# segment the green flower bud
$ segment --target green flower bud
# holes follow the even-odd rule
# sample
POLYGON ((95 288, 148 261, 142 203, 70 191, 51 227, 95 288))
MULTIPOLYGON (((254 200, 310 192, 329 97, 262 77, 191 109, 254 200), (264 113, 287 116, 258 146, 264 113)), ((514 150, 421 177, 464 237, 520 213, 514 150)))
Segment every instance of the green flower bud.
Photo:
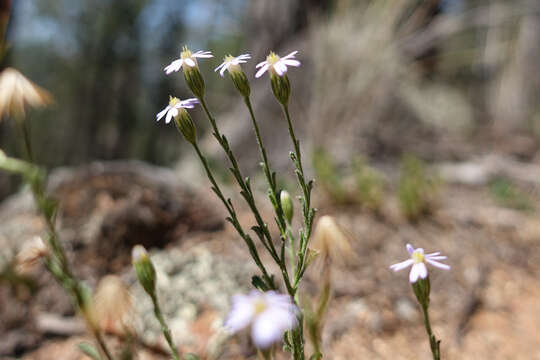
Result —
POLYGON ((420 278, 415 282, 411 284, 413 289, 413 291, 418 301, 422 306, 423 307, 427 308, 429 306, 430 284, 429 276, 424 279, 420 278))
POLYGON ((140 245, 136 245, 132 250, 132 262, 138 279, 140 283, 146 292, 151 296, 155 296, 156 278, 156 274, 155 269, 151 261, 145 248, 140 245))
POLYGON ((270 73, 271 84, 272 90, 276 98, 282 105, 287 106, 289 98, 290 92, 290 83, 288 78, 286 74, 280 76, 272 70, 270 73))
POLYGON ((195 96, 199 98, 203 98, 205 91, 205 84, 202 75, 199 70, 196 58, 192 56, 192 52, 186 47, 184 47, 181 53, 181 58, 185 60, 186 59, 190 59, 195 65, 191 66, 186 62, 184 62, 183 71, 186 82, 188 86, 195 96))
POLYGON ((175 118, 175 123, 178 130, 183 135, 186 140, 192 144, 195 144, 197 139, 196 134, 196 129, 192 120, 187 110, 183 108, 178 108, 178 114, 175 118))
POLYGON ((283 190, 282 190, 280 194, 280 200, 282 209, 286 219, 289 224, 292 222, 293 215, 294 211, 293 203, 290 195, 287 191, 283 190))

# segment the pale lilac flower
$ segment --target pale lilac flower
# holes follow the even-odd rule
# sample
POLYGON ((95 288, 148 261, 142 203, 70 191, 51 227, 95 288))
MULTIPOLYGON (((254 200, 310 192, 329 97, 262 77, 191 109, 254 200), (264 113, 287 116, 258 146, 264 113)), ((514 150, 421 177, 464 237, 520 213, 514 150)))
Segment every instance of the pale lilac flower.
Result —
POLYGON ((165 119, 165 123, 168 124, 171 120, 171 119, 176 117, 179 113, 178 109, 183 108, 194 108, 194 105, 200 101, 196 98, 192 98, 181 101, 177 98, 171 96, 169 103, 166 108, 156 115, 157 122, 166 115, 165 119))
POLYGON ((287 66, 293 66, 298 67, 301 63, 294 58, 298 51, 294 51, 282 58, 273 52, 270 53, 266 59, 266 60, 256 65, 256 68, 260 68, 257 72, 255 76, 257 78, 261 77, 268 69, 280 76, 283 76, 287 71, 287 66))
POLYGON ((425 279, 428 275, 426 264, 427 263, 440 269, 449 270, 450 266, 437 261, 447 259, 447 256, 441 256, 439 252, 428 254, 424 254, 424 250, 421 248, 414 249, 412 245, 408 244, 405 246, 411 257, 410 259, 404 261, 390 266, 390 269, 396 272, 404 269, 412 265, 412 267, 409 276, 409 282, 414 283, 419 279, 417 278, 425 279))
POLYGON ((243 54, 236 57, 229 55, 225 57, 223 63, 218 66, 214 71, 216 71, 220 70, 219 73, 223 78, 225 70, 239 69, 239 65, 247 62, 245 61, 251 58, 250 54, 243 54))
POLYGON ((246 295, 237 295, 232 298, 232 308, 225 323, 225 328, 230 332, 235 333, 248 327, 251 327, 251 337, 255 345, 259 348, 267 348, 277 341, 281 340, 285 331, 293 329, 297 324, 297 308, 292 301, 290 296, 279 294, 273 291, 269 291, 264 293, 255 290, 246 295))
POLYGON ((164 69, 167 75, 173 72, 179 71, 184 64, 190 67, 193 67, 197 66, 197 62, 196 58, 209 58, 213 57, 210 51, 198 51, 193 53, 186 47, 184 47, 181 53, 180 58, 175 60, 168 65, 164 69))

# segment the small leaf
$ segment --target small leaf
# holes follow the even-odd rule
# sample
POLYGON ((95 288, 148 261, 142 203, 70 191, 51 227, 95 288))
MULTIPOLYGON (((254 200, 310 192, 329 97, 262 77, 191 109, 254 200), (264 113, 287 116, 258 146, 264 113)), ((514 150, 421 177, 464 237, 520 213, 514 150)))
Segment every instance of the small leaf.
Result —
POLYGON ((77 345, 80 351, 94 360, 102 360, 102 359, 99 353, 95 347, 89 343, 86 342, 82 342, 77 345))
POLYGON ((267 286, 264 282, 259 276, 255 275, 254 277, 253 275, 251 282, 254 287, 263 292, 265 292, 269 290, 267 286))

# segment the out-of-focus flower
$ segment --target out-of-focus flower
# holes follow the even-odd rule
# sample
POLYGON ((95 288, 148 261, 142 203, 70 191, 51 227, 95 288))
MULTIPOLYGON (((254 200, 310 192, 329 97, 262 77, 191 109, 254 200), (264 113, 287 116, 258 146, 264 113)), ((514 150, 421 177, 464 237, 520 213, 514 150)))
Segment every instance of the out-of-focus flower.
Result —
POLYGON ((175 60, 168 65, 164 69, 167 75, 173 72, 179 71, 184 64, 190 67, 197 67, 197 62, 196 58, 209 58, 213 57, 210 51, 197 51, 193 54, 187 47, 183 47, 180 58, 175 60))
POLYGON ((191 98, 181 101, 178 98, 170 96, 169 105, 163 110, 156 115, 157 122, 158 121, 165 116, 165 121, 167 125, 170 122, 172 118, 176 118, 179 113, 179 109, 184 108, 194 108, 195 104, 199 103, 199 100, 195 98, 191 98))
POLYGON ((26 274, 30 272, 35 269, 39 262, 42 258, 49 255, 49 249, 43 241, 41 237, 37 236, 24 243, 20 251, 17 255, 15 259, 15 266, 16 272, 22 274, 26 274))
POLYGON ((299 61, 295 59, 295 55, 299 52, 298 51, 294 51, 281 59, 276 53, 272 52, 267 56, 266 60, 256 65, 256 68, 260 68, 257 72, 255 76, 257 78, 261 77, 266 71, 270 69, 271 73, 276 75, 283 76, 287 71, 287 66, 293 66, 297 67, 301 65, 299 61))
POLYGON ((12 68, 7 68, 0 73, 0 116, 25 116, 25 105, 33 107, 40 107, 51 103, 52 99, 50 93, 33 83, 29 80, 17 70, 12 68))
POLYGON ((350 243, 349 237, 332 216, 325 215, 325 216, 320 217, 315 227, 312 244, 311 248, 319 253, 323 259, 330 259, 332 262, 337 263, 350 262, 354 257, 354 251, 350 243))
POLYGON ((409 276, 409 282, 414 283, 420 279, 426 279, 428 275, 426 264, 427 263, 440 269, 449 270, 450 266, 437 261, 447 259, 447 256, 441 256, 439 252, 428 254, 424 254, 424 250, 421 248, 414 249, 413 245, 407 244, 406 248, 411 258, 402 262, 390 266, 390 269, 396 272, 404 269, 412 265, 412 267, 409 276))
POLYGON ((132 330, 133 324, 133 305, 131 295, 127 287, 118 276, 112 275, 108 275, 101 279, 98 285, 94 296, 94 300, 93 304, 96 318, 101 329, 112 332, 124 332, 128 330, 132 330))
POLYGON ((246 63, 247 60, 251 58, 250 54, 243 54, 236 57, 229 55, 225 57, 223 63, 221 64, 214 70, 215 72, 219 70, 220 75, 223 77, 226 70, 229 70, 229 72, 237 71, 241 71, 240 64, 245 63, 246 63))
POLYGON ((246 295, 237 295, 233 297, 233 301, 232 308, 225 323, 226 329, 234 333, 251 326, 251 337, 254 343, 258 348, 265 349, 281 339, 285 331, 292 330, 297 324, 297 308, 288 295, 279 294, 273 291, 269 291, 264 293, 255 290, 246 295))

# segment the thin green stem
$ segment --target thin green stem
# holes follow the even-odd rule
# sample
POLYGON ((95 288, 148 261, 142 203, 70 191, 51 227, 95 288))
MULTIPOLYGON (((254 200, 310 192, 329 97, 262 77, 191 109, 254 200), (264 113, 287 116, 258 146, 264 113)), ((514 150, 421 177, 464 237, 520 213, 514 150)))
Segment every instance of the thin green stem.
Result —
POLYGON ((236 159, 225 136, 220 133, 215 120, 210 112, 204 99, 202 96, 199 100, 210 122, 213 129, 213 134, 216 139, 223 149, 229 160, 232 166, 231 171, 241 189, 241 194, 252 212, 258 225, 254 229, 259 238, 275 261, 279 265, 287 290, 293 297, 296 291, 292 286, 285 262, 281 258, 276 249, 271 236, 267 225, 262 218, 256 205, 253 193, 250 186, 248 177, 244 180, 236 159))
POLYGON ((102 335, 99 329, 95 329, 94 331, 93 329, 93 334, 101 350, 104 354, 107 359, 109 360, 113 360, 113 358, 108 348, 107 347, 102 335))
POLYGON ((173 359, 178 360, 180 359, 179 353, 177 348, 174 344, 171 334, 170 330, 166 323, 159 305, 156 294, 152 294, 151 297, 153 303, 155 316, 158 320, 161 326, 161 330, 165 337, 170 349, 172 353, 173 359))
POLYGON ((202 153, 197 143, 193 143, 193 146, 206 172, 207 176, 213 187, 213 190, 224 205, 229 213, 229 217, 228 219, 248 246, 250 253, 256 264, 259 268, 267 285, 270 288, 275 289, 272 278, 268 273, 261 260, 251 237, 247 234, 245 232, 239 222, 234 208, 231 201, 225 198, 221 189, 215 179, 209 166, 206 158, 202 153))
POLYGON ((440 341, 437 340, 432 331, 429 318, 428 310, 428 306, 426 305, 421 305, 424 317, 424 322, 425 328, 429 338, 431 351, 433 356, 433 360, 440 360, 440 341))
POLYGON ((34 162, 34 160, 30 137, 30 133, 27 125, 25 119, 19 116, 15 120, 23 138, 24 145, 26 154, 25 154, 28 161, 32 163, 34 162))

